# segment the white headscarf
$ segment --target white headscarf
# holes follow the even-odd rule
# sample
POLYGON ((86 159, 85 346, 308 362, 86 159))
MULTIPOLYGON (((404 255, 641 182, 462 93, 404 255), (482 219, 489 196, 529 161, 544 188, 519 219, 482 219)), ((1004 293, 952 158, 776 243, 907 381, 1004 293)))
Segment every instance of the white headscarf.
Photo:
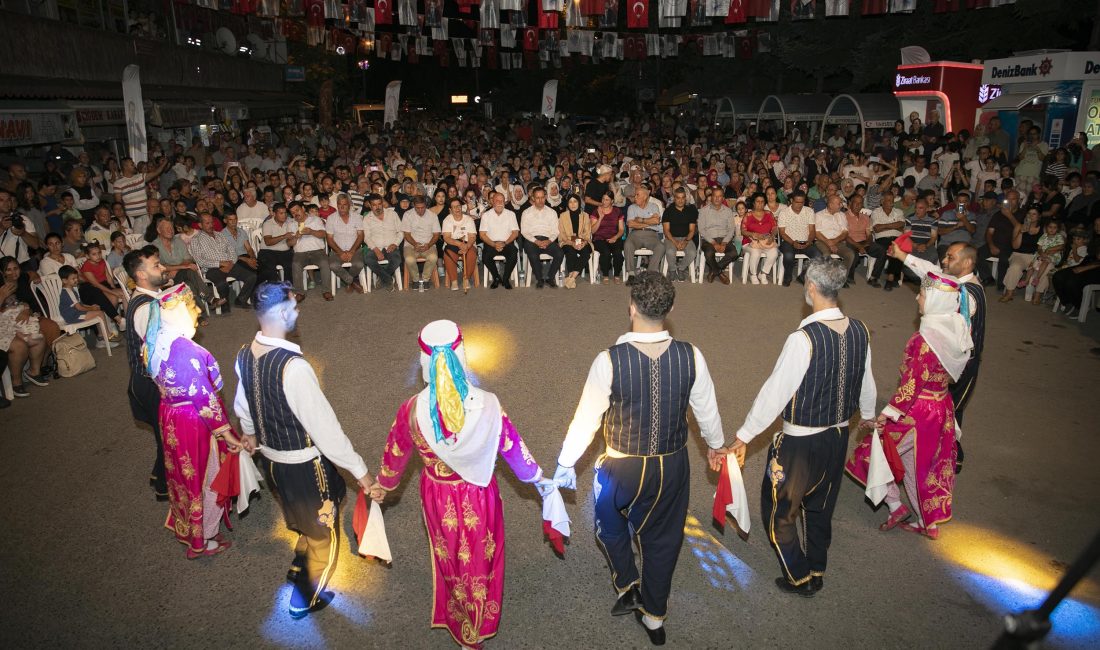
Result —
POLYGON ((513 184, 509 190, 509 195, 508 199, 513 209, 519 210, 527 201, 527 196, 526 191, 521 184, 513 184), (518 191, 519 196, 518 203, 516 197, 518 191))
POLYGON ((970 357, 973 344, 969 327, 964 317, 960 312, 960 284, 957 279, 950 276, 929 273, 922 283, 921 290, 924 296, 924 311, 918 331, 939 359, 941 363, 954 380, 958 379, 970 357))
POLYGON ((557 208, 562 202, 562 196, 559 191, 559 186, 557 182, 553 177, 547 181, 546 188, 547 193, 546 198, 547 205, 557 208), (554 193, 550 192, 553 187, 554 193))

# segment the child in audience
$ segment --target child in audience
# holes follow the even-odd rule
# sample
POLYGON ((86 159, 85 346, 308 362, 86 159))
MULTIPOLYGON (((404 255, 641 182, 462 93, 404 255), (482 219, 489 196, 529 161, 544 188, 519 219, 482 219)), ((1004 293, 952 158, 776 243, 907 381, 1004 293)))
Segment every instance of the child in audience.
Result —
POLYGON ((1025 294, 1025 300, 1029 300, 1036 305, 1040 304, 1043 294, 1046 290, 1049 280, 1049 276, 1060 263, 1065 245, 1065 234, 1058 223, 1052 220, 1044 226, 1044 233, 1038 238, 1037 249, 1038 253, 1035 259, 1030 265, 1027 280, 1027 290, 1025 294))
POLYGON ((116 347, 120 344, 118 333, 112 331, 113 326, 104 312, 97 307, 81 303, 77 291, 80 274, 76 269, 69 265, 65 265, 59 269, 58 275, 61 280, 63 289, 60 296, 59 309, 62 320, 67 324, 86 323, 97 319, 109 333, 107 340, 97 339, 96 348, 116 347))

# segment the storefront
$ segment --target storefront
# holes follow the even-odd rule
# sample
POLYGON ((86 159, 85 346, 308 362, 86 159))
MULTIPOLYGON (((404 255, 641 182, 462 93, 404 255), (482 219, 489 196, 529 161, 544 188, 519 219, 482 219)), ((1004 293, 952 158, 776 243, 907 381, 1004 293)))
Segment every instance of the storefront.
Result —
POLYGON ((768 95, 761 104, 757 116, 758 129, 770 130, 775 136, 790 135, 793 141, 808 143, 818 141, 825 112, 832 99, 826 94, 795 94, 793 95, 768 95))
POLYGON ((1068 145, 1077 132, 1086 132, 1089 147, 1100 144, 1100 52, 1062 52, 1042 51, 1009 58, 986 61, 981 81, 984 92, 992 98, 981 107, 983 123, 995 115, 1000 118, 1003 129, 1010 134, 1017 134, 1022 123, 1029 122, 1040 129, 1042 140, 1052 148, 1068 145))
POLYGON ((907 130, 915 116, 923 124, 927 123, 932 111, 936 111, 946 132, 957 133, 963 129, 972 130, 979 105, 979 89, 984 68, 983 65, 944 61, 919 64, 898 65, 896 72, 893 90, 900 103, 901 111, 907 130))
POLYGON ((883 131, 892 131, 895 123, 902 115, 898 99, 892 94, 878 93, 880 94, 842 94, 835 97, 826 109, 820 141, 824 143, 836 126, 859 135, 861 145, 864 150, 870 150, 870 146, 877 134, 883 131))
POLYGON ((67 105, 61 102, 39 101, 16 101, 12 102, 0 102, 0 149, 59 143, 66 144, 77 144, 80 139, 80 131, 75 112, 67 105))
POLYGON ((728 96, 721 97, 717 100, 714 123, 716 127, 722 129, 733 130, 756 120, 762 99, 758 96, 748 96, 741 95, 732 97, 728 96))

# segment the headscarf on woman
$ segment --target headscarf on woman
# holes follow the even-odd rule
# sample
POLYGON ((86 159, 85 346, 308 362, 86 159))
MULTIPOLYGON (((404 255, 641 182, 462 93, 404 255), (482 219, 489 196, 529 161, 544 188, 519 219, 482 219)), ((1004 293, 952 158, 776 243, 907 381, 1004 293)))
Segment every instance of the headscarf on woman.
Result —
POLYGON ((952 276, 929 273, 922 282, 921 291, 924 297, 923 314, 920 323, 919 332, 953 379, 958 379, 970 357, 973 346, 968 319, 969 310, 966 291, 962 289, 958 280, 952 276))
POLYGON ((546 201, 549 206, 556 208, 562 203, 563 198, 560 192, 559 186, 557 182, 554 178, 550 178, 547 182, 546 187, 547 192, 546 201))

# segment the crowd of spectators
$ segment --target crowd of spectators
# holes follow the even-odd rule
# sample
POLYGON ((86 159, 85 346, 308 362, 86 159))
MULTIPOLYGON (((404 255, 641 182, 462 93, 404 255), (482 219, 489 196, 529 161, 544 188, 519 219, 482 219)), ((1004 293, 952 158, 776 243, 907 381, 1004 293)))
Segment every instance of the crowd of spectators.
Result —
POLYGON ((628 282, 642 264, 675 280, 730 284, 734 261, 742 260, 744 283, 790 285, 805 259, 829 254, 845 261, 853 284, 862 262, 869 287, 892 291, 905 279, 903 267, 885 253, 893 239, 908 232, 916 256, 935 261, 950 243, 968 242, 979 249, 979 276, 1007 303, 1022 289, 1029 303, 1060 301, 1063 312, 1076 315, 1085 285, 1100 283, 1100 147, 1088 150, 1084 134, 1051 151, 1038 127, 1024 119, 1018 135, 1005 133, 995 118, 971 132, 946 133, 934 112, 926 124, 915 117, 866 138, 838 128, 819 145, 761 127, 726 130, 684 119, 626 118, 583 124, 421 117, 393 128, 346 123, 327 130, 302 127, 252 131, 212 142, 150 142, 148 162, 52 147, 39 170, 20 162, 9 164, 0 182, 0 347, 19 397, 30 395, 26 384, 47 385, 48 348, 60 333, 55 320, 100 318, 108 335, 95 345, 116 346, 128 289, 115 270, 132 247, 154 246, 172 281, 188 283, 209 316, 249 306, 254 285, 281 277, 293 282, 301 300, 312 290, 331 301, 339 283, 349 295, 372 289, 467 290, 480 284, 483 267, 491 289, 512 289, 520 274, 534 288, 575 288, 583 274, 603 284, 628 282), (56 280, 62 290, 60 313, 45 314, 39 284, 56 280))

